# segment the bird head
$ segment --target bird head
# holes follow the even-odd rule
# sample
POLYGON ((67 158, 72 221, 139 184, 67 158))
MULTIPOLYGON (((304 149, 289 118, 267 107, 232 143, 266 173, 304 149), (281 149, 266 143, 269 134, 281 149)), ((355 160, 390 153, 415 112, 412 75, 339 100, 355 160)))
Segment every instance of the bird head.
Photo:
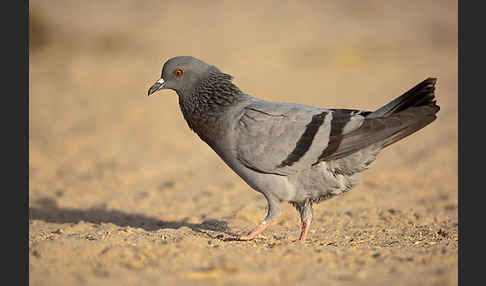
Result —
POLYGON ((180 95, 187 91, 192 91, 197 85, 197 83, 207 75, 209 70, 216 69, 216 67, 209 65, 202 61, 193 57, 187 56, 180 56, 172 58, 165 62, 162 69, 161 78, 152 85, 148 91, 148 96, 162 89, 170 89, 175 91, 180 95))

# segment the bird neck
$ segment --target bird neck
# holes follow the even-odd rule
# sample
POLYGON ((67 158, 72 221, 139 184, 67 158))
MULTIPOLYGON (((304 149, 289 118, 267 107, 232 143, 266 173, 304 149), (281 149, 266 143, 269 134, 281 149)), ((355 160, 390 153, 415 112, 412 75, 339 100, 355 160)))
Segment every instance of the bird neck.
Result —
POLYGON ((204 141, 215 140, 221 135, 222 127, 221 119, 224 115, 226 111, 240 102, 247 99, 248 95, 243 94, 239 88, 231 82, 232 76, 218 71, 211 71, 207 77, 203 79, 198 83, 196 88, 189 92, 178 92, 179 98, 179 104, 184 117, 189 127, 201 137, 204 141))

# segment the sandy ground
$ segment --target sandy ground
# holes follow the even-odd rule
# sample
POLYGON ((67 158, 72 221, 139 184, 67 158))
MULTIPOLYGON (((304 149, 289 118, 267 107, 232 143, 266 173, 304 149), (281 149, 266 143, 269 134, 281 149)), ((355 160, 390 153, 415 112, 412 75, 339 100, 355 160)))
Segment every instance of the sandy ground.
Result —
POLYGON ((458 285, 457 142, 457 1, 292 1, 234 2, 228 1, 31 1, 30 100, 29 278, 31 285, 452 285, 458 285), (196 56, 235 76, 235 82, 245 92, 270 100, 301 103, 332 108, 377 108, 429 76, 438 76, 437 95, 441 110, 433 124, 382 152, 364 176, 364 182, 349 193, 317 205, 308 241, 303 247, 295 242, 299 234, 300 221, 296 210, 286 204, 279 222, 265 232, 265 237, 251 242, 224 242, 220 238, 249 231, 265 217, 267 207, 263 196, 252 190, 223 163, 210 148, 189 130, 182 117, 175 94, 166 90, 153 97, 145 96, 150 85, 159 78, 161 65, 169 58, 178 55, 196 56))

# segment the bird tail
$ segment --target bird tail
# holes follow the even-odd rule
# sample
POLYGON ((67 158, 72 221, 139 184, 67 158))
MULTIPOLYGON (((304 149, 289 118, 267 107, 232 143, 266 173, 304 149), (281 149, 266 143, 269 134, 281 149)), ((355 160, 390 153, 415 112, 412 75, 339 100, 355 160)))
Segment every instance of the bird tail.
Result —
POLYGON ((436 114, 440 109, 435 100, 435 86, 437 79, 435 78, 428 78, 423 81, 412 88, 408 91, 365 117, 369 118, 388 117, 395 114, 401 114, 411 116, 418 120, 413 124, 401 130, 385 140, 383 148, 404 138, 421 129, 432 122, 436 119, 436 114))

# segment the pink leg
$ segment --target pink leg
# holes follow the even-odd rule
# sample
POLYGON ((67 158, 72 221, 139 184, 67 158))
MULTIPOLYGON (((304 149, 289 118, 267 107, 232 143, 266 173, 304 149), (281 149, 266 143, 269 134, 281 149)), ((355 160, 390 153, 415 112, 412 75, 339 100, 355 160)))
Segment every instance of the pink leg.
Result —
POLYGON ((300 233, 300 235, 299 242, 303 244, 305 242, 306 238, 309 229, 310 223, 311 225, 312 218, 307 218, 302 221, 301 235, 300 233))
POLYGON ((256 237, 263 232, 266 228, 274 223, 274 221, 269 221, 267 222, 263 222, 260 224, 255 228, 247 235, 239 237, 233 238, 235 237, 230 237, 223 239, 226 241, 236 241, 234 240, 241 241, 245 241, 254 239, 256 237))

